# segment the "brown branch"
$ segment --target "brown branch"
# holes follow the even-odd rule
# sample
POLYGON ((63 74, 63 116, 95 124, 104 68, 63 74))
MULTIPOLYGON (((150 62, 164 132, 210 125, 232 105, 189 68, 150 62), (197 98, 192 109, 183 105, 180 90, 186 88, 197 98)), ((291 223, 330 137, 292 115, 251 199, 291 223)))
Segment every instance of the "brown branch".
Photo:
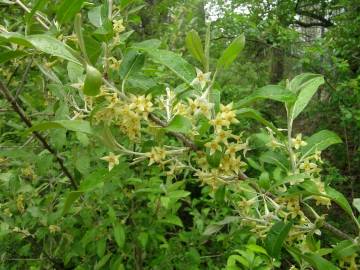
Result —
MULTIPOLYGON (((184 145, 190 148, 195 151, 199 149, 198 148, 195 143, 188 138, 184 135, 180 133, 176 132, 166 132, 171 135, 175 137, 182 142, 183 142, 184 145)), ((162 127, 166 127, 167 125, 167 123, 159 118, 155 115, 151 113, 150 115, 149 113, 149 119, 162 127)))
MULTIPOLYGON (((329 27, 330 27, 334 25, 331 21, 318 14, 310 12, 310 11, 303 10, 297 9, 296 12, 299 15, 305 16, 319 21, 321 24, 318 26, 329 27)), ((309 24, 311 24, 310 22, 309 24)))
POLYGON ((318 20, 322 22, 328 26, 333 26, 333 23, 329 20, 318 14, 313 13, 308 11, 302 10, 297 10, 297 14, 305 16, 318 20))
MULTIPOLYGON (((67 178, 69 178, 70 182, 74 189, 77 189, 77 184, 74 177, 72 175, 65 165, 63 159, 57 154, 56 150, 51 147, 46 140, 39 132, 33 130, 33 134, 46 150, 48 150, 55 158, 61 169, 67 178)), ((4 84, 0 81, 0 91, 8 102, 10 103, 14 111, 20 116, 21 120, 25 123, 27 127, 31 128, 33 126, 31 121, 28 117, 24 111, 17 102, 15 98, 4 84)))
POLYGON ((314 22, 308 23, 297 20, 295 20, 294 23, 302 27, 306 27, 304 28, 311 27, 319 26, 324 27, 329 27, 328 25, 321 22, 314 22))

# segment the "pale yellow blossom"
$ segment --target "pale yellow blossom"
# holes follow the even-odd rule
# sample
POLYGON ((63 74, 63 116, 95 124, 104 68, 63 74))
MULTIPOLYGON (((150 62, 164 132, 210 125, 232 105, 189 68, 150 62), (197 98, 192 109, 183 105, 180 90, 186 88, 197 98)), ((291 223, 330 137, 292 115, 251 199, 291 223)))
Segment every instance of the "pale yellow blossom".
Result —
POLYGON ((147 153, 147 157, 149 158, 149 166, 155 163, 160 163, 165 160, 166 156, 166 152, 163 148, 159 147, 153 147, 149 153, 147 153))
POLYGON ((203 73, 200 69, 196 68, 196 74, 197 74, 195 78, 191 83, 191 85, 200 85, 201 89, 205 89, 204 88, 209 81, 210 83, 210 78, 211 74, 210 72, 206 73, 203 73))
POLYGON ((292 138, 291 140, 292 144, 293 147, 298 150, 299 148, 307 145, 307 143, 306 142, 302 140, 302 134, 300 133, 301 134, 297 134, 296 138, 292 138))
POLYGON ((205 147, 210 149, 210 155, 214 154, 217 150, 221 151, 222 149, 220 145, 218 140, 212 140, 212 141, 205 143, 205 147))
POLYGON ((119 159, 120 155, 116 155, 111 152, 110 152, 108 156, 105 156, 99 159, 109 162, 108 163, 108 168, 110 172, 115 166, 119 164, 119 159))

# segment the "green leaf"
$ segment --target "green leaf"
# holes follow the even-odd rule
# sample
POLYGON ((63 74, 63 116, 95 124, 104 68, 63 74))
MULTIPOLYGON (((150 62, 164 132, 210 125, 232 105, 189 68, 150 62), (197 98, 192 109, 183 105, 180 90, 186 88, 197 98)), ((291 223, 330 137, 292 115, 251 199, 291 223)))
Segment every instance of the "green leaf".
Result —
POLYGON ((181 190, 176 190, 171 192, 170 192, 166 195, 169 197, 174 199, 178 199, 186 197, 190 195, 191 193, 187 191, 181 190))
POLYGON ((119 223, 113 226, 114 232, 114 237, 117 244, 120 249, 124 249, 123 248, 125 244, 125 241, 126 239, 124 226, 121 224, 119 223))
POLYGON ((332 251, 332 256, 337 259, 341 259, 345 257, 349 257, 360 250, 359 245, 350 240, 346 240, 339 242, 334 248, 332 251))
POLYGON ((303 181, 308 178, 309 178, 309 174, 305 173, 300 173, 298 174, 290 175, 283 177, 281 177, 281 181, 277 181, 276 183, 271 186, 271 188, 274 188, 280 185, 282 185, 288 183, 298 183, 303 181))
POLYGON ((284 221, 280 221, 278 222, 272 226, 265 240, 265 247, 269 255, 277 259, 279 259, 282 247, 284 242, 287 237, 290 230, 292 226, 292 222, 286 223, 282 222, 284 221))
POLYGON ((126 80, 130 74, 130 73, 134 73, 140 70, 144 64, 145 59, 144 55, 135 50, 131 49, 126 52, 126 53, 121 63, 120 69, 119 73, 121 78, 124 80, 126 80))
POLYGON ((191 65, 179 55, 175 53, 166 50, 162 50, 151 48, 144 46, 142 48, 140 42, 132 47, 134 47, 146 52, 149 57, 156 62, 160 63, 168 68, 176 75, 181 79, 190 85, 196 75, 195 74, 194 67, 191 65))
POLYGON ((42 131, 50 129, 59 128, 64 128, 71 131, 81 132, 89 134, 93 134, 93 132, 89 122, 88 121, 80 120, 58 120, 56 121, 51 121, 43 122, 39 124, 33 126, 29 129, 28 130, 29 132, 36 131, 42 131))
POLYGON ((289 169, 289 163, 286 156, 285 157, 282 153, 270 151, 268 151, 266 152, 261 154, 259 160, 261 160, 263 162, 275 165, 281 167, 283 170, 288 171, 289 169))
POLYGON ((329 186, 326 186, 325 189, 326 194, 329 198, 335 202, 348 214, 352 217, 353 217, 353 214, 352 209, 349 203, 343 194, 338 191, 334 189, 329 186))
POLYGON ((301 148, 301 152, 304 158, 305 157, 314 154, 316 150, 319 151, 325 150, 328 147, 334 144, 342 143, 342 141, 339 136, 335 133, 328 130, 323 130, 321 131, 316 133, 306 140, 307 144, 307 145, 301 148))
POLYGON ((310 81, 310 84, 312 80, 317 78, 318 76, 319 78, 319 74, 308 73, 304 73, 295 77, 290 81, 288 86, 289 90, 293 92, 295 94, 299 93, 310 81))
POLYGON ((94 267, 94 270, 96 270, 100 269, 104 266, 105 266, 108 261, 112 255, 112 253, 109 253, 103 257, 98 261, 94 267))
POLYGON ((62 213, 62 215, 65 215, 70 209, 72 205, 83 193, 82 191, 71 191, 66 198, 63 208, 62 213))
POLYGON ((72 83, 77 83, 84 80, 83 79, 84 68, 81 66, 72 62, 68 62, 67 67, 67 71, 69 79, 72 83))
POLYGON ((195 59, 196 59, 205 66, 206 62, 206 60, 202 44, 201 40, 198 34, 195 30, 192 30, 187 34, 186 39, 186 46, 189 51, 195 59))
POLYGON ((265 255, 269 255, 268 254, 264 248, 255 244, 249 244, 245 247, 248 247, 246 248, 256 253, 260 253, 265 255))
POLYGON ((10 60, 17 58, 19 58, 25 55, 27 55, 27 53, 23 51, 15 50, 10 50, 0 53, 0 64, 3 64, 10 60))
POLYGON ((108 171, 104 169, 102 169, 94 172, 89 175, 82 181, 81 182, 79 187, 79 191, 85 192, 89 192, 96 189, 96 190, 102 187, 104 183, 104 178, 105 180, 107 173, 108 175, 108 171))
POLYGON ((61 3, 56 13, 58 21, 61 23, 64 23, 70 21, 75 16, 77 12, 79 12, 84 2, 84 0, 64 0, 59 3, 61 3))
POLYGON ((239 54, 243 49, 245 45, 245 36, 242 34, 233 41, 229 46, 222 54, 217 63, 217 68, 219 69, 223 68, 227 68, 232 64, 239 54))
POLYGON ((168 125, 165 129, 167 131, 172 132, 187 133, 191 131, 192 129, 192 124, 190 119, 186 117, 180 115, 176 115, 170 122, 168 125))
POLYGON ((339 270, 339 268, 334 265, 329 261, 318 255, 314 253, 304 253, 306 254, 302 254, 301 257, 313 266, 317 270, 339 270))
POLYGON ((359 213, 360 213, 360 198, 354 198, 353 201, 353 203, 352 203, 355 208, 356 208, 359 213))
POLYGON ((178 216, 174 215, 170 215, 166 217, 163 219, 159 221, 162 223, 166 223, 179 226, 182 227, 183 227, 182 221, 181 220, 178 216))
POLYGON ((87 65, 86 70, 86 75, 84 83, 83 90, 84 94, 90 96, 95 96, 99 94, 100 92, 100 88, 102 84, 102 74, 95 68, 90 65, 87 65))
POLYGON ((202 235, 209 236, 216 233, 220 231, 223 226, 229 224, 237 222, 239 222, 241 218, 237 216, 227 216, 221 221, 208 225, 202 235))
POLYGON ((280 86, 276 85, 268 85, 256 90, 249 96, 243 99, 238 102, 236 102, 236 108, 243 107, 248 105, 258 100, 263 99, 269 99, 285 103, 295 101, 296 97, 291 91, 280 86))
POLYGON ((213 168, 218 168, 220 164, 223 154, 221 151, 218 150, 216 151, 211 156, 208 152, 206 156, 208 164, 213 168))
POLYGON ((89 10, 88 15, 89 22, 93 25, 97 27, 101 27, 103 24, 105 16, 104 11, 104 5, 99 5, 101 6, 97 6, 89 10))
POLYGON ((18 33, 7 32, 9 33, 0 33, 0 39, 5 39, 6 41, 27 47, 34 47, 38 50, 47 54, 54 56, 59 57, 66 60, 71 61, 80 65, 80 63, 76 57, 71 53, 73 51, 72 48, 60 41, 53 37, 49 35, 42 34, 34 35, 30 35, 26 37, 18 33))
POLYGON ((148 40, 147 40, 133 44, 132 47, 144 50, 158 49, 161 45, 161 41, 157 39, 150 39, 148 40))
POLYGON ((274 126, 274 124, 268 121, 264 118, 261 115, 261 113, 253 109, 249 108, 243 108, 236 111, 237 116, 249 118, 251 118, 268 127, 278 135, 283 138, 283 134, 274 126))
POLYGON ((0 33, 0 40, 3 41, 9 42, 22 46, 28 47, 32 47, 33 46, 30 41, 27 40, 24 36, 19 33, 15 32, 2 32, 4 33, 0 33))
POLYGON ((210 236, 217 233, 218 232, 222 229, 223 225, 215 224, 212 224, 208 225, 203 233, 204 236, 210 236))
POLYGON ((308 77, 308 80, 302 83, 301 87, 296 91, 299 91, 297 98, 294 104, 290 103, 288 104, 289 106, 289 112, 290 110, 289 116, 292 121, 296 119, 296 118, 304 109, 310 101, 313 96, 316 92, 319 86, 323 84, 324 80, 323 76, 319 75, 316 76, 308 77))
POLYGON ((55 56, 80 64, 78 60, 71 54, 71 48, 69 47, 65 44, 53 37, 48 35, 42 34, 38 34, 40 35, 32 35, 27 37, 26 39, 38 50, 51 55, 55 56))

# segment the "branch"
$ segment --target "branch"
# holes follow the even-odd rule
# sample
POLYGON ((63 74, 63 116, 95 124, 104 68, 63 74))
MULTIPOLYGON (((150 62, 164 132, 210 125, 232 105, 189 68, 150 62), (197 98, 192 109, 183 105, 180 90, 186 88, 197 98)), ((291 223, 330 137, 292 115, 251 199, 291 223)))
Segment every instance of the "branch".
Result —
POLYGON ((28 76, 29 71, 33 61, 33 58, 31 58, 25 69, 20 85, 16 91, 16 93, 14 98, 16 101, 19 95, 23 89, 25 82, 28 76))
MULTIPOLYGON (((74 177, 72 175, 69 170, 65 167, 63 159, 57 154, 56 150, 51 147, 46 140, 39 132, 33 130, 33 134, 46 150, 48 150, 55 158, 61 169, 67 178, 69 178, 70 182, 74 189, 77 189, 77 184, 74 177)), ((32 127, 32 123, 24 111, 17 102, 15 98, 4 84, 0 81, 0 91, 8 102, 10 103, 14 111, 20 116, 21 120, 25 123, 27 127, 31 128, 32 127)))
MULTIPOLYGON (((318 20, 319 22, 313 26, 317 26, 330 27, 334 25, 331 21, 318 14, 312 13, 313 12, 297 9, 296 12, 296 14, 308 17, 314 19, 318 20)), ((308 24, 312 24, 317 23, 315 22, 314 23, 310 23, 308 24)), ((308 23, 303 23, 306 25, 308 23)), ((295 22, 298 23, 298 21, 295 22)))
MULTIPOLYGON (((195 143, 188 138, 184 135, 180 133, 174 132, 166 132, 169 134, 175 137, 179 140, 184 143, 184 145, 190 148, 195 151, 199 149, 198 148, 195 143)), ((160 119, 155 115, 151 113, 150 115, 149 113, 149 119, 162 127, 166 127, 167 125, 168 124, 164 121, 160 119)))
POLYGON ((308 23, 297 20, 295 20, 294 23, 302 27, 306 27, 304 28, 318 26, 324 27, 328 27, 330 26, 321 22, 314 22, 308 23))

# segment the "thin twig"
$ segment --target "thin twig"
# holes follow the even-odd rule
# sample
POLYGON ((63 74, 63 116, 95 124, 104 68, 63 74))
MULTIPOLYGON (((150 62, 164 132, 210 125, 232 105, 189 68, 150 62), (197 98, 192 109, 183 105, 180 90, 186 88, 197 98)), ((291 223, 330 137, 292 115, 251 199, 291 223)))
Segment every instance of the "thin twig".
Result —
POLYGON ((22 77, 22 79, 20 83, 20 85, 16 91, 14 99, 17 100, 18 97, 21 92, 22 91, 25 84, 25 82, 27 79, 30 69, 31 66, 33 61, 33 59, 32 57, 26 67, 22 77))

